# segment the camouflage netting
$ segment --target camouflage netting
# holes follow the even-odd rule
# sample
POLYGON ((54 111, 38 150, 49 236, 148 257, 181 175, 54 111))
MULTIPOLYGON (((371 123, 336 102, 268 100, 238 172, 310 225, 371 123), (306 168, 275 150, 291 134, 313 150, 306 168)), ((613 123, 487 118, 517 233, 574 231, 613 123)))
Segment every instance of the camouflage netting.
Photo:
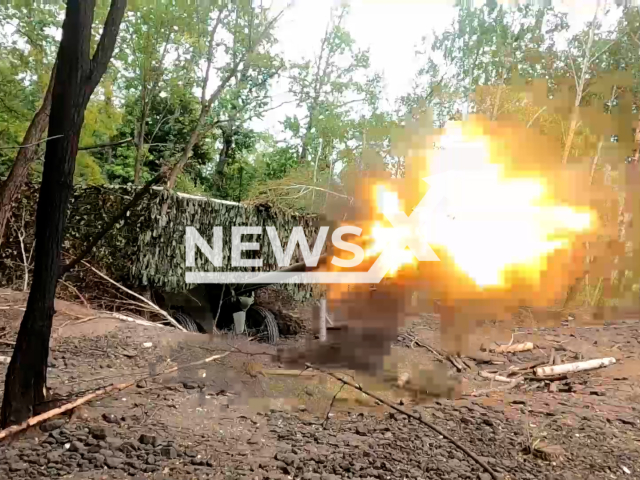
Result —
MULTIPOLYGON (((263 268, 230 268, 232 226, 275 226, 284 244, 294 226, 303 226, 311 246, 315 241, 318 229, 317 218, 279 211, 267 205, 247 205, 182 194, 171 194, 157 187, 104 238, 86 260, 117 280, 133 287, 150 287, 161 291, 178 292, 186 290, 191 286, 185 284, 185 226, 194 226, 207 242, 212 238, 213 226, 222 226, 224 234, 223 255, 224 267, 217 269, 198 250, 196 261, 198 271, 234 270, 257 271, 272 271, 278 269, 266 232, 252 240, 251 236, 243 236, 243 242, 253 241, 261 243, 260 257, 263 261, 263 268), (169 206, 166 217, 161 217, 161 209, 166 200, 169 206)), ((75 255, 130 199, 136 187, 112 186, 77 187, 71 202, 63 250, 67 259, 75 255)), ((38 187, 28 184, 14 210, 15 214, 0 248, 0 285, 16 288, 24 279, 24 263, 20 236, 28 259, 33 246, 35 215, 38 187)), ((299 300, 309 299, 313 289, 310 285, 286 284, 281 286, 299 300)), ((303 261, 297 250, 291 263, 303 261)))

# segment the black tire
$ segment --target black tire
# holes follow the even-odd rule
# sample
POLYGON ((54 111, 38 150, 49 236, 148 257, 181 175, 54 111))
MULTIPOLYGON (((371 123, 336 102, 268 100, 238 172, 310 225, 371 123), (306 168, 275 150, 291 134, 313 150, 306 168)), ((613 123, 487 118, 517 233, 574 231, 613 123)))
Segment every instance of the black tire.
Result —
POLYGON ((253 305, 248 309, 246 317, 246 328, 250 336, 256 336, 267 341, 270 344, 274 345, 278 343, 279 339, 279 331, 277 322, 272 312, 265 308, 255 305, 253 305))
POLYGON ((182 312, 174 312, 173 317, 177 323, 181 325, 187 332, 198 333, 200 332, 197 322, 188 315, 182 312))

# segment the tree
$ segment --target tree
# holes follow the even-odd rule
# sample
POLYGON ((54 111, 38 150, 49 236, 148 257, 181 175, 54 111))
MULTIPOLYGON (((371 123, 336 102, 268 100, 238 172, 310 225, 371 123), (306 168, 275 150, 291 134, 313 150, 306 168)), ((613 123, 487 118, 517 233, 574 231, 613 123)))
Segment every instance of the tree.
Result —
POLYGON ((346 4, 333 10, 317 55, 314 59, 305 61, 293 66, 291 74, 291 91, 295 98, 297 105, 306 111, 306 117, 300 118, 296 115, 286 120, 285 126, 300 143, 299 161, 303 163, 319 155, 327 158, 333 154, 334 141, 340 140, 336 136, 340 124, 353 117, 353 108, 359 107, 362 112, 367 106, 371 112, 376 110, 380 98, 381 84, 381 76, 369 73, 370 61, 368 51, 357 49, 353 38, 343 26, 350 10, 346 4), (322 146, 320 139, 325 136, 322 146))
MULTIPOLYGON (((270 97, 270 82, 279 75, 284 67, 284 61, 277 55, 272 54, 271 50, 275 43, 275 38, 271 36, 264 40, 265 48, 263 52, 254 54, 251 65, 247 64, 242 71, 238 72, 216 106, 214 113, 215 117, 219 119, 216 123, 221 137, 221 146, 215 170, 215 182, 219 191, 224 181, 225 169, 230 162, 236 159, 238 154, 251 148, 254 143, 255 134, 244 126, 252 119, 260 119, 265 112, 278 108, 285 103, 269 107, 270 97)), ((237 44, 238 40, 238 34, 234 33, 234 42, 231 54, 235 56, 240 54, 237 44)), ((234 32, 239 28, 239 15, 236 9, 234 27, 234 32)))
POLYGON ((494 120, 502 113, 508 113, 521 104, 516 86, 534 79, 544 79, 551 82, 557 71, 557 56, 555 52, 555 35, 568 29, 565 15, 556 13, 552 8, 536 8, 524 5, 511 9, 488 5, 479 8, 460 8, 452 25, 441 34, 423 38, 423 48, 417 52, 419 57, 426 57, 424 65, 418 72, 411 93, 401 98, 401 105, 406 112, 413 110, 417 113, 423 112, 426 106, 432 108, 436 125, 442 127, 447 120, 460 119, 461 112, 480 113, 494 120))
MULTIPOLYGON (((143 157, 145 161, 140 174, 140 179, 145 182, 160 172, 161 168, 174 162, 177 155, 188 141, 194 124, 197 120, 200 106, 199 99, 188 89, 171 81, 165 89, 166 95, 159 95, 149 100, 150 104, 146 119, 146 136, 143 157)), ((123 142, 112 149, 103 149, 95 151, 93 155, 97 160, 108 183, 115 184, 126 184, 134 182, 135 163, 137 158, 137 146, 130 140, 135 137, 139 124, 140 104, 138 95, 131 95, 125 99, 121 112, 122 123, 117 126, 116 134, 111 137, 111 142, 123 142)), ((193 147, 192 162, 198 165, 203 165, 214 160, 214 147, 207 142, 200 142, 193 147)))
MULTIPOLYGON (((203 135, 216 125, 216 121, 210 118, 210 114, 234 78, 238 75, 243 78, 251 67, 268 37, 272 35, 273 28, 283 12, 270 18, 270 11, 260 6, 253 6, 251 2, 243 0, 232 4, 224 3, 217 5, 213 12, 205 17, 205 26, 209 29, 206 54, 203 59, 205 66, 199 87, 201 94, 199 116, 192 129, 190 137, 170 172, 166 188, 172 189, 190 158, 194 147, 200 140, 203 135), (218 69, 219 82, 212 93, 208 93, 215 56, 218 51, 217 36, 221 27, 229 33, 232 39, 231 43, 222 42, 222 49, 230 60, 218 69)), ((194 55, 202 53, 195 48, 194 55)), ((166 213, 166 203, 162 213, 166 213)))
POLYGON ((135 151, 134 184, 140 184, 142 169, 146 154, 145 145, 147 139, 147 124, 150 111, 153 104, 165 90, 168 82, 166 76, 173 63, 183 64, 182 57, 179 53, 177 45, 185 34, 190 24, 174 6, 168 3, 158 3, 150 5, 138 5, 128 13, 121 36, 120 49, 116 56, 123 66, 123 89, 136 99, 136 113, 134 139, 135 151), (169 62, 166 56, 172 52, 177 59, 173 62, 169 62))
POLYGON ((22 422, 33 414, 34 408, 46 398, 47 363, 57 281, 60 271, 61 249, 68 205, 73 186, 73 177, 79 139, 84 119, 84 113, 90 98, 106 70, 112 56, 121 22, 126 6, 126 0, 112 0, 100 39, 92 57, 90 53, 95 0, 67 0, 52 97, 48 137, 57 137, 47 142, 43 175, 36 216, 36 238, 34 275, 25 313, 21 323, 15 348, 7 372, 0 421, 3 427, 22 422))
POLYGON ((14 161, 10 172, 6 180, 0 184, 0 244, 1 246, 6 226, 12 214, 12 207, 20 192, 28 176, 29 170, 36 157, 38 144, 43 134, 48 127, 52 93, 53 81, 56 69, 54 67, 49 85, 46 92, 41 106, 34 116, 25 134, 22 142, 14 161))
POLYGON ((45 33, 47 28, 56 26, 56 8, 46 8, 38 12, 34 8, 22 9, 14 9, 8 6, 0 6, 0 28, 14 31, 13 41, 0 41, 0 49, 4 58, 5 68, 0 67, 0 124, 5 125, 4 132, 10 129, 12 122, 21 125, 20 119, 25 115, 19 110, 31 108, 29 97, 37 96, 42 99, 41 105, 29 123, 13 161, 12 167, 5 181, 0 184, 0 245, 2 242, 7 223, 11 217, 12 207, 27 178, 31 167, 37 155, 40 140, 47 128, 51 101, 51 91, 56 70, 50 66, 53 55, 52 36, 45 33), (33 77, 32 88, 25 88, 19 77, 33 77), (46 91, 40 93, 43 83, 46 91))
POLYGON ((603 37, 598 31, 600 24, 598 17, 600 5, 598 1, 593 18, 585 32, 581 32, 569 42, 569 47, 565 54, 575 86, 575 97, 563 152, 562 163, 566 164, 571 152, 574 136, 579 123, 579 109, 583 102, 592 82, 597 78, 598 68, 597 62, 608 49, 615 43, 615 39, 603 37), (581 57, 581 63, 574 62, 574 58, 581 57))

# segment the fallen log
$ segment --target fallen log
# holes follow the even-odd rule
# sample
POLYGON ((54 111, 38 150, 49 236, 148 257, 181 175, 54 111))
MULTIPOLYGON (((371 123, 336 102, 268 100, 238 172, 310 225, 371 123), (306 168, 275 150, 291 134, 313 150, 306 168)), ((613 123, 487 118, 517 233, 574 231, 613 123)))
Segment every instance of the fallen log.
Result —
POLYGON ((612 365, 616 363, 616 359, 612 357, 606 357, 608 358, 594 359, 585 361, 535 368, 534 372, 537 377, 543 378, 547 376, 553 376, 597 369, 612 365))

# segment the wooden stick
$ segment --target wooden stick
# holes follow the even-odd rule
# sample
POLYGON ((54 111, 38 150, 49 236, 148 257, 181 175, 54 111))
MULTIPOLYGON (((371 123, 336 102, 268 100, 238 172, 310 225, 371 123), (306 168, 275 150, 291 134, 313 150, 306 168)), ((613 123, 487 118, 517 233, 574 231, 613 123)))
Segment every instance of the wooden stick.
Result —
POLYGON ((567 379, 571 378, 569 374, 564 374, 560 375, 554 376, 536 377, 531 375, 522 377, 526 380, 534 381, 539 382, 551 382, 567 380, 567 379))
POLYGON ((460 372, 464 371, 467 367, 454 355, 448 355, 447 357, 454 367, 460 372))
POLYGON ((612 357, 608 357, 606 358, 596 359, 584 361, 544 367, 539 367, 535 369, 535 373, 536 377, 544 378, 546 376, 554 376, 564 374, 597 369, 605 367, 616 363, 616 359, 612 357))
POLYGON ((372 398, 394 410, 418 421, 446 439, 472 459, 488 473, 489 473, 494 480, 499 480, 501 477, 494 471, 481 459, 466 447, 435 425, 424 419, 420 415, 411 413, 395 405, 373 393, 366 390, 360 386, 331 372, 325 370, 310 364, 304 364, 309 369, 315 369, 351 387, 372 398))
POLYGON ((483 371, 479 371, 481 372, 478 372, 479 376, 499 382, 504 383, 510 383, 514 380, 503 376, 501 376, 497 374, 488 373, 483 371))
POLYGON ((520 352, 529 351, 534 349, 534 344, 531 342, 525 342, 523 343, 506 345, 502 345, 492 349, 491 350, 497 353, 513 353, 520 352))
POLYGON ((210 362, 223 357, 230 353, 226 353, 212 356, 192 363, 174 367, 156 374, 150 375, 125 383, 111 385, 100 389, 90 394, 84 396, 62 406, 31 418, 18 425, 12 426, 0 431, 0 441, 16 433, 27 429, 53 417, 71 410, 98 397, 112 393, 121 391, 134 385, 140 381, 174 372, 180 369, 191 367, 210 362))

